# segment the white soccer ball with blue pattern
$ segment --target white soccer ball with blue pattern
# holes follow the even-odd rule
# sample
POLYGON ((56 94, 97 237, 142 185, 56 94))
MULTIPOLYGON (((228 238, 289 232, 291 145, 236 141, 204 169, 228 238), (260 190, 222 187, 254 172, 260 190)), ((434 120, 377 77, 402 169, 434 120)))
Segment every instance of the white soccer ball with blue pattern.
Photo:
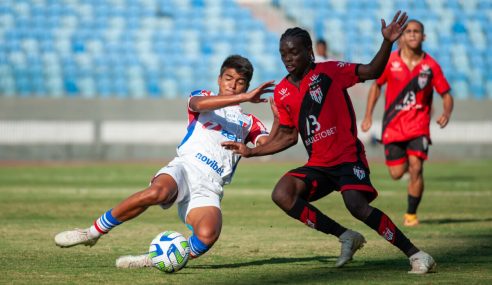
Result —
POLYGON ((157 235, 151 242, 149 250, 149 256, 155 268, 167 273, 173 273, 183 268, 186 264, 189 258, 190 250, 187 239, 180 233, 173 231, 166 231, 157 235))

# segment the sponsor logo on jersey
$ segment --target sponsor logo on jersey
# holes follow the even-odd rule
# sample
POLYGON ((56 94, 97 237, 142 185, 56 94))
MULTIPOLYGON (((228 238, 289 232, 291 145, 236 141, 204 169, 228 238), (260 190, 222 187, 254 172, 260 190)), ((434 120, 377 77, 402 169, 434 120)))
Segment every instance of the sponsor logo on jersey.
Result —
POLYGON ((279 92, 280 96, 281 94, 280 100, 284 100, 287 96, 290 96, 290 91, 289 93, 288 88, 282 88, 279 92))
POLYGON ((202 128, 211 130, 220 131, 220 134, 229 140, 234 141, 241 142, 242 140, 241 138, 237 138, 239 137, 235 134, 228 131, 222 127, 219 123, 215 122, 207 122, 203 124, 202 128))
POLYGON ((242 138, 237 138, 239 137, 235 134, 228 131, 224 129, 221 131, 221 135, 225 137, 229 140, 237 142, 242 142, 242 138))
POLYGON ((427 85, 429 81, 429 79, 431 75, 431 71, 429 65, 425 64, 423 64, 418 77, 418 84, 420 88, 420 89, 424 89, 427 85))
POLYGON ((345 62, 341 61, 340 60, 337 64, 338 69, 339 68, 342 68, 346 66, 350 66, 350 63, 345 62))
POLYGON ((217 162, 217 161, 206 156, 201 153, 197 153, 195 156, 198 160, 209 167, 215 172, 220 175, 222 175, 224 171, 224 168, 220 167, 217 162))
POLYGON ((366 175, 365 170, 358 166, 354 166, 353 169, 354 175, 360 180, 364 179, 366 175))
POLYGON ((331 128, 320 131, 313 135, 308 137, 305 141, 305 145, 308 146, 314 143, 331 136, 335 134, 336 132, 336 126, 331 127, 331 128))
POLYGON ((400 71, 402 70, 401 63, 398 61, 393 61, 391 62, 391 66, 390 70, 393 71, 400 71))

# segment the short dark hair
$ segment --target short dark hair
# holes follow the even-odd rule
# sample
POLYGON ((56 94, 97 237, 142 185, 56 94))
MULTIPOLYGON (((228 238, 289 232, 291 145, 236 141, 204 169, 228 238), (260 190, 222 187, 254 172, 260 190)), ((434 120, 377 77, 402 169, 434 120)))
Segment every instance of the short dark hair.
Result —
POLYGON ((415 19, 411 19, 409 20, 408 20, 406 24, 413 22, 419 24, 421 26, 422 34, 426 33, 424 31, 424 24, 420 21, 415 19))
POLYGON ((297 38, 301 39, 301 41, 304 47, 308 49, 312 49, 312 42, 311 38, 309 34, 306 30, 303 29, 298 27, 293 27, 295 28, 290 28, 285 31, 281 36, 280 41, 282 41, 286 39, 287 38, 297 38))
POLYGON ((326 46, 327 44, 325 40, 320 38, 321 39, 317 39, 316 44, 321 44, 326 46))
POLYGON ((243 76, 245 76, 248 84, 249 85, 253 75, 254 69, 250 61, 246 58, 239 55, 230 55, 230 56, 226 58, 221 67, 220 72, 220 76, 222 76, 225 71, 225 70, 230 68, 235 69, 236 72, 243 76))

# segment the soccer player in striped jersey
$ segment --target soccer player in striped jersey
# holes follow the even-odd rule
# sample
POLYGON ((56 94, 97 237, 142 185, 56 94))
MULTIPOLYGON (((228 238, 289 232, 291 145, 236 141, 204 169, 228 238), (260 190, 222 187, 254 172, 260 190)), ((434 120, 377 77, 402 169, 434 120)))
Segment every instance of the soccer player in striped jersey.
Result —
MULTIPOLYGON (((237 55, 229 56, 223 63, 218 78, 219 91, 217 95, 205 90, 199 90, 191 93, 188 102, 188 132, 177 149, 177 156, 169 164, 158 171, 147 188, 130 196, 95 220, 92 226, 85 229, 78 229, 61 232, 55 236, 55 244, 61 247, 69 247, 79 245, 94 246, 101 236, 105 235, 113 228, 142 214, 149 206, 160 205, 164 210, 177 203, 179 216, 192 231, 189 241, 191 258, 196 258, 210 249, 219 237, 222 226, 222 217, 220 203, 223 196, 223 186, 230 183, 241 156, 221 147, 221 142, 234 141, 260 145, 267 140, 268 132, 260 120, 255 116, 243 112, 239 104, 245 102, 258 103, 267 101, 260 96, 272 92, 273 81, 263 83, 254 90, 247 92, 253 73, 253 67, 248 59, 237 55)), ((132 267, 151 267, 152 263, 148 255, 121 256, 116 263, 117 267, 127 268, 132 267)))
POLYGON ((422 49, 422 44, 425 38, 424 26, 420 21, 410 20, 400 39, 400 48, 391 54, 387 65, 382 75, 372 84, 369 93, 365 116, 360 129, 365 132, 369 130, 372 124, 372 116, 375 105, 381 94, 381 87, 387 83, 385 98, 385 110, 383 120, 382 141, 385 151, 386 162, 391 177, 396 180, 401 179, 405 173, 409 172, 407 212, 404 216, 404 226, 416 226, 419 222, 416 213, 424 191, 423 165, 428 155, 428 148, 431 143, 430 136, 430 121, 434 89, 440 94, 443 102, 443 113, 437 118, 437 123, 442 129, 448 124, 453 107, 453 99, 450 93, 450 87, 438 63, 422 49))
POLYGON ((341 253, 334 266, 341 267, 351 260, 356 251, 360 249, 366 241, 360 233, 346 228, 324 214, 310 203, 329 194, 335 190, 341 193, 346 207, 354 217, 363 222, 404 253, 409 258, 412 268, 409 273, 423 274, 435 269, 435 262, 430 255, 418 249, 398 228, 385 213, 369 205, 377 196, 377 192, 371 183, 369 176, 369 168, 365 155, 364 146, 358 138, 355 114, 347 89, 358 82, 379 77, 383 71, 390 55, 393 42, 397 40, 403 31, 407 16, 398 12, 388 26, 383 19, 381 29, 384 40, 378 52, 369 64, 357 64, 335 61, 315 63, 311 38, 308 32, 300 28, 288 29, 280 38, 280 52, 281 58, 289 74, 276 86, 274 93, 275 104, 278 111, 279 127, 275 127, 266 143, 253 148, 237 142, 224 142, 222 146, 246 157, 261 156, 279 152, 297 143, 299 134, 309 156, 308 162, 304 166, 291 170, 282 177, 273 190, 272 200, 291 217, 319 231, 336 236, 342 244, 341 253))

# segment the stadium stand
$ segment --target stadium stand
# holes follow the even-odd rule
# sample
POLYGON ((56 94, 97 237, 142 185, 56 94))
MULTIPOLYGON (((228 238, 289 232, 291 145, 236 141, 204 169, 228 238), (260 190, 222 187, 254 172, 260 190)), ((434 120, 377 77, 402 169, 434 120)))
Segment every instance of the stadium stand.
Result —
POLYGON ((458 99, 492 99, 492 51, 489 47, 492 43, 492 2, 488 0, 380 0, 377 1, 367 0, 350 1, 346 0, 273 0, 272 4, 284 10, 287 15, 303 26, 313 31, 316 37, 321 37, 329 40, 331 49, 338 53, 343 53, 345 60, 364 63, 370 60, 379 47, 380 37, 378 32, 380 28, 379 19, 383 18, 389 20, 396 9, 406 10, 411 17, 420 20, 425 24, 425 32, 427 36, 424 47, 441 65, 453 88, 453 94, 458 99))
MULTIPOLYGON (((263 81, 282 78, 285 72, 278 55, 278 35, 268 30, 262 22, 252 16, 251 12, 231 0, 5 0, 0 2, 0 96, 9 97, 150 98, 184 98, 191 90, 200 88, 213 89, 218 67, 226 55, 236 52, 250 58, 256 68, 253 85, 263 81)), ((299 25, 313 31, 314 35, 327 39, 332 50, 342 55, 345 60, 357 62, 369 62, 379 46, 379 17, 389 18, 396 9, 404 9, 414 18, 422 20, 426 26, 427 39, 425 47, 441 64, 454 89, 453 94, 459 99, 492 99, 492 50, 486 47, 492 43, 492 2, 487 0, 360 0, 356 1, 340 0, 272 0, 271 4, 284 12, 299 25)))
POLYGON ((185 97, 192 89, 215 87, 217 70, 224 58, 231 53, 238 53, 250 57, 256 68, 255 84, 259 81, 282 76, 283 70, 277 55, 278 35, 268 32, 262 23, 252 17, 248 10, 240 8, 235 2, 226 0, 147 0, 143 1, 123 0, 71 0, 67 1, 45 0, 13 0, 0 2, 0 96, 88 97, 108 97, 127 98, 158 97, 173 98, 177 96, 185 97))

